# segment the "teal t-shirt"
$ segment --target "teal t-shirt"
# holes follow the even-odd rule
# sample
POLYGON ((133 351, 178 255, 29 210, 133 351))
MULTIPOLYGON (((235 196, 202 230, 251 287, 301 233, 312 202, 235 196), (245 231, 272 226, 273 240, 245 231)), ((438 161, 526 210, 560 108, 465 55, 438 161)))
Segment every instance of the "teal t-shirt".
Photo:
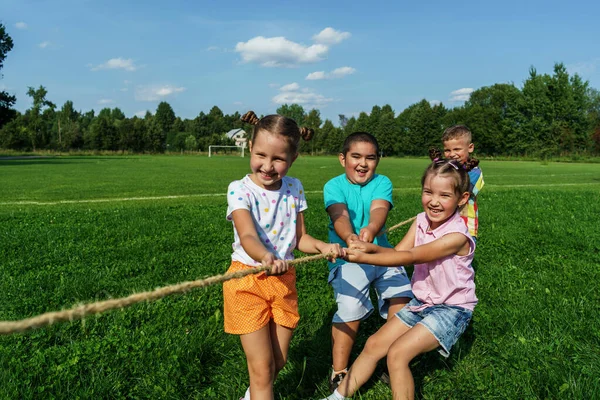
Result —
MULTIPOLYGON (((392 184, 389 178, 383 175, 375 174, 372 180, 363 186, 350 183, 347 179, 345 173, 329 180, 324 187, 324 197, 325 209, 334 204, 342 203, 345 204, 348 210, 352 227, 355 234, 369 224, 371 202, 374 200, 384 200, 390 203, 390 210, 393 206, 392 195, 392 184)), ((341 246, 346 247, 345 241, 338 236, 334 229, 332 222, 330 218, 328 229, 330 243, 339 243, 341 246)), ((391 248, 385 234, 375 238, 374 243, 380 246, 391 248)), ((335 266, 346 262, 342 259, 337 259, 335 263, 329 263, 330 270, 335 266)))

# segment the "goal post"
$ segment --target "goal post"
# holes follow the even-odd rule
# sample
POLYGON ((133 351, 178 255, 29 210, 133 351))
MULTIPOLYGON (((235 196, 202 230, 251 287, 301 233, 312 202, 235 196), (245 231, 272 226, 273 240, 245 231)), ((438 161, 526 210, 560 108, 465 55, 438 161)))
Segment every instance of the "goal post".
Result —
POLYGON ((221 145, 209 145, 208 157, 210 157, 216 152, 212 149, 225 148, 231 148, 239 150, 241 154, 239 155, 243 158, 244 157, 245 147, 241 146, 221 145))

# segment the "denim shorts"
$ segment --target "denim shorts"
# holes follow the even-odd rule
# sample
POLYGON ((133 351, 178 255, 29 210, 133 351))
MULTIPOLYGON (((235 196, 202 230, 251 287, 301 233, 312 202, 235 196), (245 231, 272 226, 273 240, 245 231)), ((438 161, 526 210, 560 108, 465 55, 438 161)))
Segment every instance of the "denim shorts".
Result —
POLYGON ((472 315, 472 311, 462 307, 447 305, 444 304, 431 306, 420 311, 410 311, 408 307, 413 306, 418 307, 424 304, 414 297, 407 305, 395 315, 410 328, 419 323, 429 330, 439 342, 440 346, 437 351, 443 356, 448 358, 450 349, 457 341, 468 325, 472 315))
POLYGON ((389 307, 389 299, 400 297, 413 298, 410 282, 404 267, 381 267, 368 264, 344 263, 335 267, 330 271, 328 281, 332 286, 338 309, 333 318, 333 323, 342 323, 366 319, 372 313, 374 308, 369 293, 369 289, 372 284, 377 294, 379 314, 386 320, 389 307))

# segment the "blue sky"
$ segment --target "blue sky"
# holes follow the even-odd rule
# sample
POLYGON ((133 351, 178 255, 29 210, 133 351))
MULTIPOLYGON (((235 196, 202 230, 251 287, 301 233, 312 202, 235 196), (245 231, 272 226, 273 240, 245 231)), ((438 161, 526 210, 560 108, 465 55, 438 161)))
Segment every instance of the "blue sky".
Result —
POLYGON ((600 89, 600 23, 600 1, 466 1, 462 2, 354 1, 171 1, 55 0, 0 0, 0 19, 13 39, 14 47, 5 59, 0 88, 18 96, 16 108, 23 111, 31 106, 30 98, 26 96, 27 87, 43 85, 49 90, 47 98, 60 108, 66 100, 73 100, 76 109, 84 111, 118 106, 127 116, 153 111, 161 100, 169 102, 178 116, 192 118, 216 105, 226 113, 251 109, 260 114, 272 114, 281 104, 296 102, 306 109, 319 108, 323 117, 338 123, 338 114, 355 115, 362 111, 370 112, 373 105, 390 104, 397 113, 423 98, 452 107, 461 105, 472 90, 497 83, 512 82, 520 87, 532 65, 541 73, 551 73, 555 62, 563 62, 571 73, 577 72, 594 87, 600 89))

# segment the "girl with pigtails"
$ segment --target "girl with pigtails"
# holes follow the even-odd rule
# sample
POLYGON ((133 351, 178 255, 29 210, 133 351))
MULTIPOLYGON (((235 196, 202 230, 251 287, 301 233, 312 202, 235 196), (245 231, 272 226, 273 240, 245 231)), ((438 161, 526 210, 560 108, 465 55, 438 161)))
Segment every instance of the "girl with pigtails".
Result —
POLYGON ((233 222, 234 236, 232 260, 228 273, 261 266, 271 266, 271 270, 228 281, 223 284, 225 332, 239 335, 247 361, 250 381, 249 387, 242 399, 249 400, 273 399, 273 382, 286 362, 290 341, 299 319, 295 269, 287 264, 294 258, 292 250, 297 249, 305 253, 334 254, 341 257, 345 253, 338 244, 329 244, 311 237, 306 231, 303 212, 308 209, 302 184, 298 179, 287 176, 287 172, 298 156, 299 139, 310 140, 314 133, 311 129, 299 128, 294 120, 280 115, 269 115, 260 119, 251 110, 242 116, 242 121, 255 125, 249 144, 251 173, 229 184, 227 196, 228 204, 227 219, 233 222))

